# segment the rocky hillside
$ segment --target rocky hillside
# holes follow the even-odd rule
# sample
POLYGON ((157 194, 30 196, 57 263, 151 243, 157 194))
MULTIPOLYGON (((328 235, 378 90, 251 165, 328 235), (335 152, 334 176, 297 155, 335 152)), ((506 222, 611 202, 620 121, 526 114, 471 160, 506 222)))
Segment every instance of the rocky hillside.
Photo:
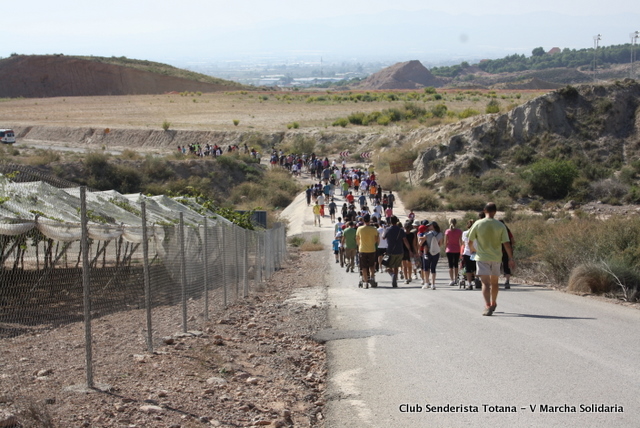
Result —
POLYGON ((417 60, 398 63, 384 69, 370 76, 358 85, 357 89, 371 90, 386 89, 384 90, 395 89, 416 89, 430 86, 437 87, 442 86, 443 82, 432 74, 428 69, 417 60))
POLYGON ((233 82, 223 81, 213 83, 182 77, 152 72, 130 66, 125 66, 94 60, 57 55, 31 56, 16 55, 0 60, 0 98, 79 96, 158 94, 175 91, 210 92, 242 89, 244 87, 233 82))
POLYGON ((417 180, 424 179, 436 181, 451 175, 470 173, 478 175, 492 168, 500 168, 510 161, 516 152, 524 148, 538 154, 564 157, 583 156, 592 162, 606 165, 621 164, 640 158, 640 83, 629 79, 619 82, 565 87, 532 100, 504 114, 489 115, 476 117, 451 125, 432 130, 410 139, 414 145, 431 147, 418 156, 412 178, 417 180))

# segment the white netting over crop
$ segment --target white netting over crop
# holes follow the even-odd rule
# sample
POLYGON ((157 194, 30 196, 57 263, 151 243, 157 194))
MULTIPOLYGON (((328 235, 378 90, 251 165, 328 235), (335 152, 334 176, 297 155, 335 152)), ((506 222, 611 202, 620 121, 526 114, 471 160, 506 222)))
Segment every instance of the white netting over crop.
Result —
POLYGON ((179 324, 186 333, 189 324, 198 329, 207 318, 210 307, 222 307, 247 295, 253 289, 264 286, 264 280, 280 267, 286 255, 286 234, 284 225, 257 231, 244 229, 206 209, 191 198, 149 197, 139 194, 124 195, 114 191, 87 191, 18 165, 0 165, 0 341, 17 335, 42 331, 62 325, 122 311, 144 310, 145 337, 149 350, 164 337, 173 334, 179 324), (157 312, 170 313, 171 322, 151 325, 157 312), (84 235, 82 224, 88 225, 84 235))
MULTIPOLYGON (((121 237, 126 241, 134 243, 142 242, 141 202, 145 201, 148 225, 147 237, 164 241, 164 226, 177 224, 181 212, 186 226, 197 226, 202 223, 203 216, 209 217, 212 226, 219 222, 230 224, 228 220, 217 216, 204 208, 191 199, 180 198, 180 202, 166 196, 157 196, 149 197, 139 194, 123 195, 114 191, 87 192, 88 230, 90 238, 100 241, 110 241, 121 237)), ((79 240, 81 235, 80 218, 80 188, 59 189, 43 182, 14 183, 0 176, 0 235, 21 235, 35 228, 48 238, 66 242, 79 240)))

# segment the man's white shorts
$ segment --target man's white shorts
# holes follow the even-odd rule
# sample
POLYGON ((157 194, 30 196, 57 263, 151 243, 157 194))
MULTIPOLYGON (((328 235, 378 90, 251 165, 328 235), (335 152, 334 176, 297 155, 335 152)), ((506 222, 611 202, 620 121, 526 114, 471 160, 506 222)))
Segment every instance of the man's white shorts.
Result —
POLYGON ((494 276, 499 276, 500 274, 501 262, 485 262, 477 261, 477 270, 476 274, 479 276, 489 275, 494 276))

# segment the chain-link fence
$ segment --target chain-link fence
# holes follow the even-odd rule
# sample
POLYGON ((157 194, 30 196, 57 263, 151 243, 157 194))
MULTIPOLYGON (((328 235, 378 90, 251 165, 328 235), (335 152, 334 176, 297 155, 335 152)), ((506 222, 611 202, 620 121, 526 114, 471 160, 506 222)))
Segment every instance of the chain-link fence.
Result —
POLYGON ((197 206, 193 200, 180 202, 166 197, 147 197, 140 195, 121 195, 116 192, 88 192, 83 188, 60 189, 42 181, 18 182, 6 173, 0 176, 0 341, 23 334, 32 334, 74 322, 84 322, 87 371, 87 386, 93 387, 91 321, 105 315, 128 310, 144 310, 147 320, 141 320, 141 334, 150 352, 166 337, 175 333, 177 324, 183 332, 200 329, 208 319, 210 310, 223 307, 247 295, 271 276, 286 258, 286 233, 283 224, 267 230, 253 231, 242 228, 197 206))

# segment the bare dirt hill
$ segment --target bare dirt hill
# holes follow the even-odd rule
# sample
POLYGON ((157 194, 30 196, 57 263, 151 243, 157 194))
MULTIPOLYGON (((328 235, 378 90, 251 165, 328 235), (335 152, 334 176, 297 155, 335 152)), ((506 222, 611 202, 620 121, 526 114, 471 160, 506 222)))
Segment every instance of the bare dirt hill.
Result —
POLYGON ((17 55, 0 60, 0 98, 15 98, 20 97, 31 98, 36 97, 40 98, 64 96, 127 95, 152 94, 160 94, 175 91, 179 92, 188 91, 213 92, 240 89, 241 85, 230 82, 226 84, 217 84, 160 74, 129 67, 60 55, 30 56, 17 55))
POLYGON ((443 81, 436 77, 416 59, 411 61, 398 63, 384 69, 370 76, 359 85, 357 89, 369 89, 373 90, 382 89, 416 89, 429 86, 438 87, 443 86, 443 81))

